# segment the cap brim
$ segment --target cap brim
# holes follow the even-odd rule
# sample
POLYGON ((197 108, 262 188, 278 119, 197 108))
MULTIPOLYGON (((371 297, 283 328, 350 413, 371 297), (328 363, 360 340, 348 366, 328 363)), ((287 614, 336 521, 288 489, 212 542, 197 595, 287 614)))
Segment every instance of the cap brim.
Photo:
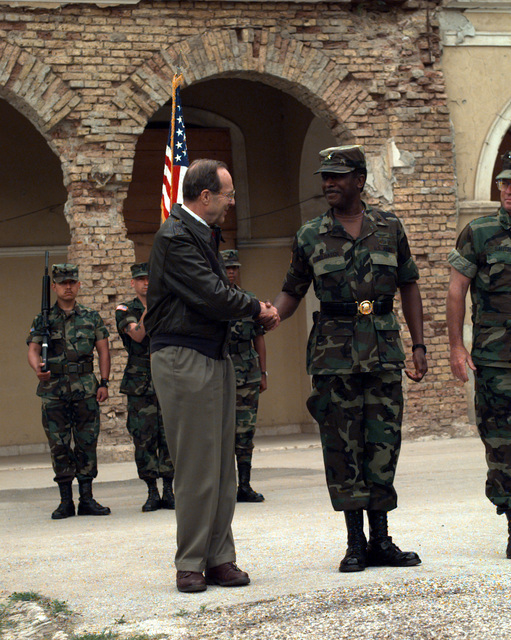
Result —
POLYGON ((353 172, 355 169, 354 167, 350 168, 351 167, 335 167, 323 168, 323 167, 314 172, 314 174, 323 173, 336 173, 341 174, 353 172))
POLYGON ((511 169, 508 169, 501 172, 496 176, 496 180, 503 179, 511 179, 511 169))

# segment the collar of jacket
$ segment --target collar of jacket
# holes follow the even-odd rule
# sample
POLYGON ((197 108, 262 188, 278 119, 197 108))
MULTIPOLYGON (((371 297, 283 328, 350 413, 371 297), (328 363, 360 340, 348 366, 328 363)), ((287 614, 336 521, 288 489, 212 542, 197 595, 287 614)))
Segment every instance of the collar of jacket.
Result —
POLYGON ((503 228, 507 229, 511 229, 511 217, 509 213, 502 207, 500 207, 498 217, 499 222, 503 228))
MULTIPOLYGON (((53 312, 57 315, 62 315, 68 317, 69 314, 67 313, 62 309, 60 307, 56 301, 53 306, 53 312)), ((84 309, 79 303, 75 302, 75 306, 74 307, 71 311, 77 315, 79 316, 83 314, 84 313, 84 309)))
POLYGON ((174 204, 171 211, 171 215, 172 215, 180 220, 195 233, 198 233, 206 242, 210 242, 213 237, 217 248, 218 249, 221 240, 223 240, 221 233, 221 228, 217 225, 206 225, 197 220, 178 204, 174 204))
MULTIPOLYGON (((360 237, 358 238, 365 237, 375 231, 377 226, 388 226, 387 222, 377 209, 372 209, 371 207, 367 207, 363 201, 364 215, 360 237)), ((331 233, 336 226, 340 227, 341 223, 337 222, 331 208, 323 214, 320 225, 319 234, 324 234, 331 233)), ((340 235, 347 236, 345 232, 340 235)))

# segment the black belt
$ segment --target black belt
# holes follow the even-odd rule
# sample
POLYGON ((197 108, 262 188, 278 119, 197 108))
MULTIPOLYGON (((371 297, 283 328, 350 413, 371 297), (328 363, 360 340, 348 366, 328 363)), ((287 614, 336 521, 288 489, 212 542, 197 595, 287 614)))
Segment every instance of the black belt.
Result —
POLYGON ((332 317, 339 316, 345 316, 368 315, 372 314, 381 315, 392 312, 393 308, 393 298, 381 301, 372 301, 366 300, 359 302, 321 302, 320 306, 321 314, 332 317))
POLYGON ((143 367, 149 368, 150 366, 150 359, 149 357, 137 356, 129 356, 128 363, 128 365, 142 366, 143 367))
POLYGON ((72 362, 64 364, 56 363, 49 363, 49 369, 52 374, 77 374, 88 373, 93 372, 93 362, 79 363, 72 362))

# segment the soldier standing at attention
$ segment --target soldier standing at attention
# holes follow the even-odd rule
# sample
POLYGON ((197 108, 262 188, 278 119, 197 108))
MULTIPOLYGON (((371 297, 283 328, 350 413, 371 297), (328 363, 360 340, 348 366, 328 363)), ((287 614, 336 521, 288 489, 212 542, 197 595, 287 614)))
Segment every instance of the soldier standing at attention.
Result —
POLYGON ((145 330, 144 322, 147 306, 148 264, 144 262, 131 265, 131 285, 137 296, 128 303, 117 305, 115 317, 119 334, 128 353, 128 359, 121 384, 120 391, 128 396, 127 401, 128 410, 127 429, 132 437, 135 448, 135 460, 139 476, 148 486, 148 497, 142 508, 142 512, 150 512, 161 508, 174 509, 175 505, 172 487, 174 472, 166 441, 160 409, 152 381, 150 366, 150 342, 145 330), (163 477, 163 491, 161 500, 156 481, 159 477, 163 477))
MULTIPOLYGON (((236 374, 236 433, 235 450, 238 472, 237 502, 264 502, 264 496, 254 491, 250 485, 254 436, 256 427, 259 393, 265 391, 267 387, 266 352, 263 327, 252 318, 248 317, 232 323, 229 350, 236 374)), ((224 262, 231 287, 243 292, 255 295, 239 287, 239 274, 241 265, 237 250, 225 250, 220 252, 224 262)))
POLYGON ((511 560, 511 421, 510 416, 511 394, 511 336, 509 327, 511 323, 511 151, 503 156, 502 170, 496 178, 500 193, 501 207, 496 213, 475 219, 463 229, 448 259, 451 266, 451 273, 447 301, 447 320, 449 335, 451 368, 454 376, 464 382, 468 381, 467 366, 474 372, 476 421, 479 434, 485 447, 488 470, 486 482, 486 496, 496 508, 498 515, 506 513, 509 534, 506 555, 511 560), (472 304, 473 337, 471 353, 464 347, 463 330, 467 294, 470 287, 472 304))
POLYGON ((108 381, 110 370, 110 357, 108 343, 108 331, 98 313, 77 303, 76 300, 80 286, 77 266, 70 264, 57 264, 52 266, 52 288, 56 294, 57 299, 49 314, 50 336, 48 351, 49 372, 42 372, 41 349, 43 331, 41 314, 36 316, 27 339, 28 349, 28 361, 39 379, 37 393, 42 399, 42 422, 49 444, 53 467, 61 498, 60 504, 52 514, 52 519, 61 519, 76 515, 72 492, 72 482, 76 476, 79 486, 78 515, 104 516, 110 514, 110 509, 99 504, 92 496, 92 483, 97 474, 97 461, 96 450, 100 427, 99 403, 108 399, 108 381), (98 355, 101 380, 99 385, 93 371, 94 348, 98 355))
POLYGON ((399 335, 399 324, 393 312, 393 297, 399 288, 405 319, 412 337, 414 371, 404 371, 412 381, 420 382, 427 370, 426 349, 423 343, 423 318, 421 298, 417 282, 419 275, 411 254, 403 226, 395 215, 366 206, 361 197, 367 174, 365 156, 361 145, 329 148, 320 152, 320 172, 324 195, 330 208, 325 214, 304 224, 295 237, 291 264, 281 292, 274 303, 282 319, 291 317, 313 281, 316 295, 320 301, 320 311, 315 313, 307 351, 308 374, 312 374, 313 391, 306 405, 320 427, 327 483, 333 508, 344 512, 348 536, 348 549, 338 568, 342 572, 362 571, 367 566, 413 566, 422 562, 416 552, 402 552, 388 535, 387 512, 398 507, 394 479, 401 440, 403 401, 401 373, 405 357, 399 335), (365 538, 363 519, 365 509, 369 520, 369 542, 365 538))

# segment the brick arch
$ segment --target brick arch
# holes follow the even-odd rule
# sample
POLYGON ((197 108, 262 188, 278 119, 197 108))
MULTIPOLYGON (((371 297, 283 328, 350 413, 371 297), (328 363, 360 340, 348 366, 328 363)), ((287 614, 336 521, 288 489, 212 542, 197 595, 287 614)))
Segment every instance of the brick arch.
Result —
POLYGON ((61 79, 52 71, 50 65, 44 63, 20 47, 3 41, 0 45, 0 59, 2 63, 0 70, 0 97, 5 99, 28 118, 48 140, 48 132, 65 118, 80 102, 79 96, 61 79))
POLYGON ((345 68, 341 67, 320 50, 306 45, 297 40, 283 38, 279 35, 263 29, 244 28, 212 30, 180 42, 160 52, 138 69, 119 89, 114 101, 124 112, 125 117, 130 117, 140 126, 144 126, 151 115, 171 98, 171 82, 174 74, 179 68, 184 76, 185 85, 218 76, 262 81, 295 97, 315 114, 325 120, 335 136, 347 137, 345 124, 369 95, 363 83, 353 79, 345 68))

